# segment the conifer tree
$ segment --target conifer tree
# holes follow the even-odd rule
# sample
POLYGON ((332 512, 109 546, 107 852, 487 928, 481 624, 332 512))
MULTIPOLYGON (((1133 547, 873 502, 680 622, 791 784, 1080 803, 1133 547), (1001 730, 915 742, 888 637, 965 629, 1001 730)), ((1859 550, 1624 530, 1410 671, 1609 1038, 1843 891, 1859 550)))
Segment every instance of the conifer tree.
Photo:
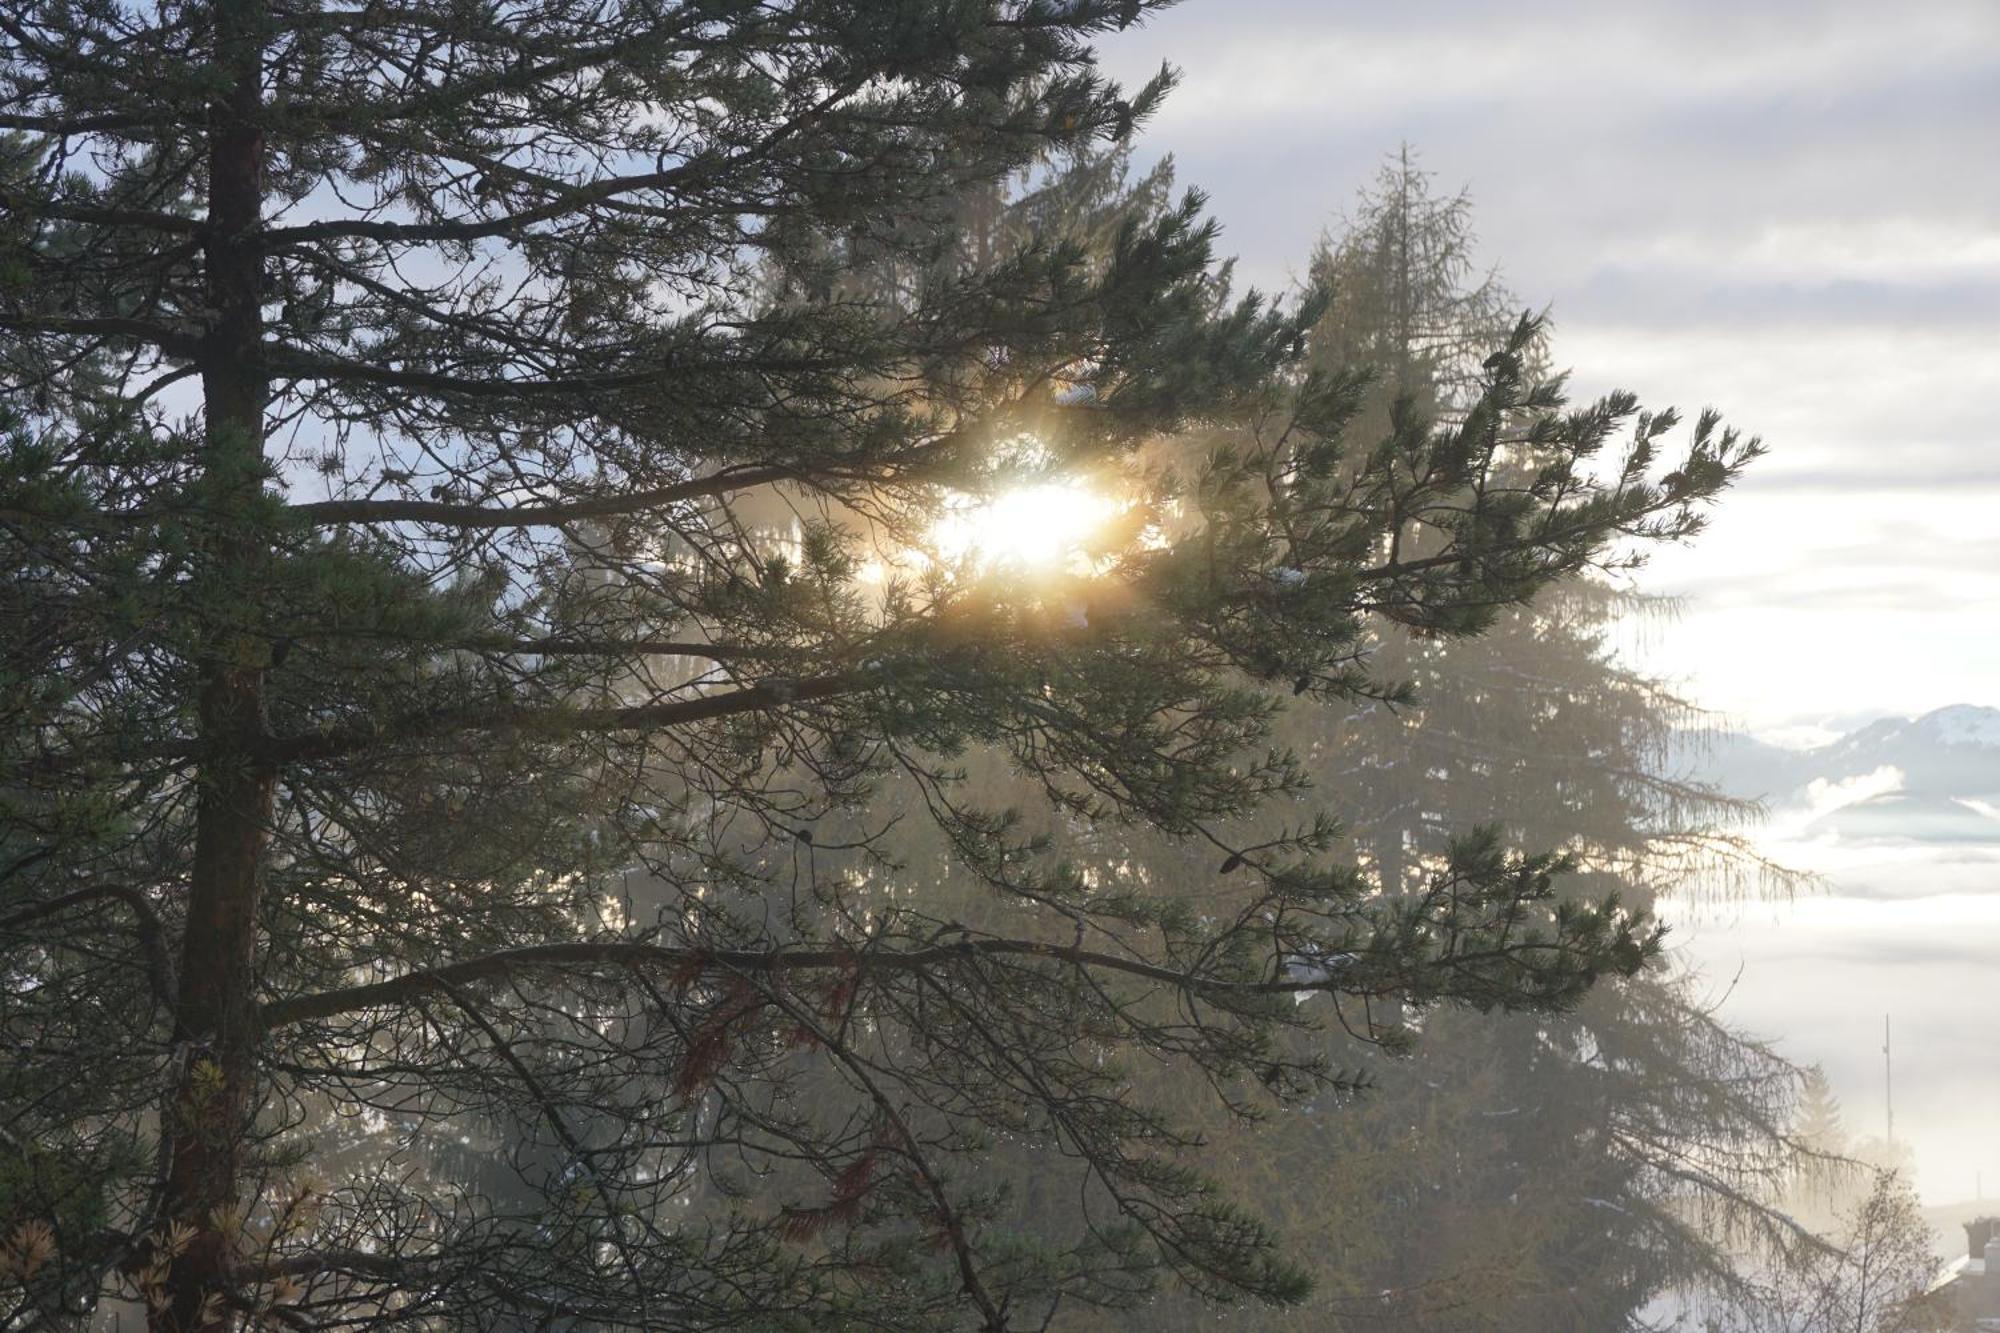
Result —
MULTIPOLYGON (((1242 1123, 1192 1104, 1172 1072, 1134 1072, 1134 1092, 1205 1135, 1205 1156, 1248 1205, 1300 1241, 1323 1285, 1309 1317, 1415 1329, 1439 1318, 1499 1329, 1541 1328, 1553 1320, 1614 1327, 1675 1281, 1741 1289, 1732 1246, 1797 1242, 1799 1235, 1759 1202, 1794 1164, 1784 1121, 1794 1073, 1766 1049, 1731 1032, 1688 999, 1693 979, 1660 976, 1593 995, 1573 1017, 1506 1024, 1475 1015, 1424 1014, 1416 1064, 1378 1063, 1353 1046, 1335 1047, 1337 1063, 1378 1065, 1369 1093, 1242 1123)), ((1693 893, 1699 878, 1769 878, 1732 826, 1751 810, 1672 774, 1667 758, 1692 717, 1688 706, 1607 655, 1603 628, 1636 600, 1600 584, 1568 582, 1525 608, 1502 609, 1484 635, 1437 644, 1382 634, 1375 656, 1414 683, 1414 698, 1394 709, 1294 710, 1278 734, 1299 749, 1378 867, 1390 842, 1413 855, 1380 880, 1415 892, 1456 829, 1497 821, 1531 846, 1563 841, 1584 857, 1573 881, 1647 900, 1659 892, 1693 893)), ((1410 302, 1432 332, 1407 410, 1447 416, 1469 405, 1446 387, 1510 331, 1508 294, 1488 275, 1468 294, 1469 201, 1434 202, 1419 175, 1372 191, 1354 234, 1326 247, 1314 269, 1334 273, 1332 307, 1313 331, 1310 354, 1330 369, 1384 353, 1363 312, 1395 307, 1365 286, 1399 274, 1362 253, 1368 238, 1407 236, 1444 271, 1422 277, 1410 302), (1371 210, 1409 205, 1408 227, 1386 225, 1371 210)), ((1141 876, 1164 886, 1200 879, 1201 858, 1141 831, 1085 825, 1048 834, 1086 874, 1141 876)), ((1060 1231, 1068 1199, 1038 1158, 1001 1152, 993 1169, 1040 1232, 1060 1231)), ((976 765, 975 789, 989 800, 1026 805, 1032 793, 989 765, 976 765)), ((1380 1025, 1401 1010, 1393 996, 1341 1016, 1373 1040, 1394 1040, 1380 1025)), ((1389 431, 1397 377, 1379 373, 1368 400, 1369 431, 1389 431)), ((1215 1316, 1195 1305, 1153 1303, 1145 1318, 1163 1326, 1200 1328, 1215 1316)), ((982 909, 940 879, 922 892, 983 925, 982 909)), ((1044 192, 1091 200, 1112 175, 1096 164, 1078 181, 1044 192)), ((1234 1315, 1246 1327, 1286 1327, 1298 1314, 1234 1315)), ((936 855, 906 841, 900 856, 911 867, 935 863, 936 855)), ((1009 226, 1010 208, 988 206, 997 227, 1009 226)), ((1157 195, 1157 168, 1135 197, 1157 195)), ((1199 449, 1177 438, 1162 451, 1199 449)), ((1121 1327, 1118 1315, 1084 1327, 1121 1327)))
MULTIPOLYGON (((1426 1023, 1415 1068, 1385 1077, 1372 1107, 1330 1128, 1421 1166, 1407 1173, 1384 1262, 1357 1275, 1356 1289, 1397 1288, 1413 1323, 1474 1293, 1485 1328, 1631 1327, 1654 1296, 1673 1284, 1739 1290, 1738 1254, 1789 1249, 1803 1238, 1772 1204, 1811 1151, 1790 1132, 1797 1075, 1768 1048, 1731 1031, 1698 1004, 1699 978, 1654 972, 1602 987, 1573 1012, 1551 1019, 1467 1024, 1448 1014, 1426 1023), (1488 1261, 1453 1271, 1459 1247, 1488 1261)), ((1376 668, 1412 683, 1410 707, 1352 712, 1321 751, 1321 781, 1358 791, 1349 819, 1387 885, 1398 885, 1458 827, 1484 822, 1537 845, 1563 845, 1577 860, 1576 890, 1615 894, 1650 908, 1660 897, 1786 889, 1785 872, 1760 859, 1738 830, 1757 811, 1676 773, 1674 752, 1701 717, 1666 687, 1618 661, 1607 644, 1615 620, 1648 612, 1644 599, 1593 578, 1548 589, 1530 604, 1504 608, 1478 639, 1450 641, 1392 632, 1377 651, 1376 668)), ((1384 386, 1375 409, 1386 418, 1412 410, 1449 419, 1471 405, 1464 388, 1481 342, 1497 339, 1510 298, 1491 272, 1475 267, 1468 197, 1437 199, 1406 149, 1384 169, 1342 238, 1323 247, 1314 265, 1335 284, 1324 354, 1344 358, 1372 322, 1384 386)))
POLYGON ((1095 73, 1090 42, 1155 8, 1144 0, 849 0, 550 3, 27 0, 0 13, 0 204, 0 538, 8 635, 0 650, 0 1040, 22 1056, 0 1075, 5 1319, 79 1323, 120 1295, 173 1333, 241 1326, 1038 1327, 1066 1300, 1121 1301, 1162 1266, 1210 1294, 1298 1300, 1302 1277, 1190 1168, 1185 1138, 1130 1097, 1120 1058, 1176 1061, 1225 1095, 1312 1096, 1329 1074, 1279 1033, 1312 1020, 1299 992, 1558 1010, 1657 947, 1643 914, 1558 893, 1561 860, 1473 839, 1437 868, 1423 909, 1386 908, 1332 851, 1331 817, 1299 813, 1307 775, 1271 735, 1286 700, 1368 698, 1367 619, 1460 635, 1626 542, 1681 538, 1758 448, 1705 416, 1671 468, 1659 464, 1675 421, 1620 396, 1573 412, 1528 370, 1529 326, 1490 359, 1462 421, 1353 440, 1354 383, 1300 364, 1319 305, 1227 296, 1197 196, 1119 222, 1098 254, 1066 236, 1013 236, 982 266, 944 266, 966 193, 1052 153, 1127 136, 1168 83, 1125 92, 1095 73), (958 798, 958 757, 979 746, 1006 759, 1063 819, 1152 829, 1224 867, 1226 910, 1200 910, 1147 877, 1080 873, 1003 815, 958 798), (1089 477, 1122 507, 1082 560, 1042 580, 1001 579, 933 538, 955 505, 1052 471, 1089 477), (880 827, 823 835, 899 772, 961 872, 1005 907, 977 929, 885 887, 880 827), (1006 1226, 978 1170, 1000 1138, 1075 1164, 1080 1223, 1058 1247, 1006 1226), (1175 472, 1145 466, 1142 444, 1237 422, 1249 441, 1175 472), (916 285, 892 299, 845 289, 847 255, 903 257, 916 285), (796 512, 784 550, 751 537, 738 505, 759 494, 796 512), (518 1188, 488 1188, 493 1167, 434 1149, 449 1139, 503 1156, 518 1188), (1526 449, 1537 469, 1501 484, 1495 466, 1526 449))
MULTIPOLYGON (((1366 1095, 1243 1127, 1208 1121, 1215 1158, 1312 1257, 1321 1283, 1313 1314, 1355 1328, 1636 1328, 1651 1300, 1671 1285, 1743 1294, 1749 1255, 1790 1252, 1810 1243, 1778 1206, 1794 1179, 1825 1176, 1824 1153, 1791 1123, 1800 1076, 1767 1047, 1729 1029, 1699 1004, 1700 978, 1654 972, 1599 987, 1571 1013, 1511 1019, 1422 1009, 1405 1015, 1396 996, 1338 1015, 1359 1036, 1414 1054, 1386 1059, 1336 1037, 1329 1058, 1372 1075, 1366 1095)), ((1528 846, 1561 846, 1577 859, 1569 888, 1649 906, 1662 897, 1785 890, 1785 873, 1759 859, 1740 831, 1755 809, 1677 774, 1675 754, 1701 716, 1665 687, 1617 660, 1607 641, 1616 617, 1647 613, 1645 600, 1600 578, 1548 587, 1529 604, 1497 607, 1481 635, 1445 640, 1377 624, 1372 670, 1410 687, 1401 702, 1293 712, 1282 735, 1299 749, 1319 788, 1339 792, 1347 834, 1392 899, 1417 904, 1454 834, 1485 824, 1528 846)), ((1463 388, 1519 308, 1491 272, 1474 265, 1469 198, 1438 198, 1406 149, 1387 165, 1346 227, 1313 257, 1332 303, 1310 338, 1309 356, 1323 367, 1375 367, 1361 417, 1368 432, 1393 432, 1399 419, 1455 419, 1475 405, 1463 388)), ((1290 1315, 1242 1315, 1246 1327, 1284 1327, 1290 1315)), ((1201 1313, 1177 1307, 1170 1327, 1202 1327, 1201 1313)), ((1533 465, 1510 457, 1496 472, 1533 465)))
POLYGON ((1800 1139, 1823 1152, 1838 1154, 1848 1145, 1848 1134, 1839 1100, 1822 1068, 1814 1065, 1805 1071, 1798 1105, 1796 1133, 1800 1139))

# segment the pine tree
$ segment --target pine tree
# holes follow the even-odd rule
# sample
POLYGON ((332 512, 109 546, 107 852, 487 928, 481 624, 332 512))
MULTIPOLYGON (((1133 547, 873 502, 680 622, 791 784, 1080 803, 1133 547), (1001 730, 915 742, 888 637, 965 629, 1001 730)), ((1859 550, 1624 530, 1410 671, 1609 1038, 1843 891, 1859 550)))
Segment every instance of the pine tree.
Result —
POLYGON ((1492 358, 1461 422, 1353 445, 1354 383, 1300 364, 1320 304, 1229 298, 1197 196, 1119 222, 1096 252, 1069 237, 1002 236, 989 264, 940 267, 970 189, 1131 130, 1168 82, 1126 93, 1095 73, 1089 41, 1154 7, 1140 0, 946 0, 361 6, 226 0, 124 6, 33 0, 0 14, 0 127, 9 131, 0 250, 0 614, 0 946, 8 971, 0 1039, 22 1056, 0 1079, 8 1320, 80 1321, 121 1291, 175 1333, 267 1322, 806 1327, 1035 1326, 1066 1300, 1117 1301, 1163 1264, 1210 1294, 1298 1300, 1302 1277, 1190 1167, 1189 1141, 1131 1099, 1119 1059, 1174 1060, 1238 1102, 1245 1087, 1308 1097, 1329 1074, 1280 1034, 1312 1019, 1295 993, 1397 994, 1490 1007, 1558 1010, 1656 951, 1643 914, 1558 894, 1563 860, 1472 838, 1437 869, 1423 910, 1387 909, 1332 852, 1329 817, 1297 818, 1305 771, 1270 738, 1285 700, 1368 698, 1366 619, 1457 635, 1628 541, 1679 538, 1758 448, 1704 417, 1676 467, 1655 466, 1673 421, 1622 396, 1573 412, 1527 366, 1532 325, 1492 358), (1076 567, 1024 581, 942 553, 930 536, 953 505, 1056 470, 1092 478, 1125 509, 1076 567), (959 755, 1003 755, 1060 819, 1151 828, 1224 866, 1227 911, 1198 911, 1145 876, 1083 875, 1004 815, 959 799, 959 755), (878 827, 825 836, 900 773, 961 872, 1005 907, 977 931, 893 886, 878 827), (1094 1211, 1056 1248, 1004 1225, 978 1171, 1001 1140, 1074 1162, 1094 1211), (1176 473, 1148 466, 1142 445, 1235 423, 1248 441, 1176 473), (843 287, 844 254, 897 257, 915 283, 891 299, 843 287), (777 551, 736 508, 775 494, 797 517, 777 551), (1495 486, 1496 461, 1527 449, 1539 470, 1495 486))
MULTIPOLYGON (((1304 1118, 1281 1111, 1249 1124, 1201 1113, 1170 1073, 1134 1074, 1135 1091, 1205 1135, 1205 1156, 1250 1204, 1300 1241, 1322 1283, 1312 1316, 1397 1327, 1479 1314, 1479 1327, 1531 1328, 1566 1319, 1609 1328, 1635 1316, 1662 1287, 1682 1279, 1726 1287, 1739 1282, 1732 1246, 1797 1240, 1781 1218, 1752 1201, 1781 1180, 1791 1158, 1784 1122, 1794 1073, 1766 1049, 1731 1032, 1688 1000, 1693 980, 1661 976, 1594 993, 1574 1016, 1512 1023, 1435 1011, 1423 1014, 1416 1065, 1387 1064, 1364 1097, 1322 1098, 1304 1118)), ((1730 829, 1750 809, 1673 776, 1666 763, 1693 710, 1607 655, 1604 626, 1635 600, 1597 583, 1566 583, 1523 609, 1503 609, 1483 636, 1442 643, 1399 641, 1376 650, 1414 680, 1414 700, 1394 710, 1295 711, 1280 734, 1306 756, 1323 788, 1340 791, 1353 834, 1378 849, 1386 832, 1433 857, 1455 828, 1496 821, 1527 846, 1565 840, 1583 855, 1576 882, 1650 901, 1656 892, 1691 892, 1697 876, 1769 876, 1730 829), (1404 808, 1405 791, 1423 794, 1427 805, 1404 808)), ((1085 825, 1048 834, 1088 875, 1141 875, 1160 885, 1201 882, 1201 859, 1145 833, 1085 825)), ((995 1169, 1042 1233, 1060 1231, 1067 1199, 1037 1159, 1000 1156, 995 1169)), ((975 786, 991 800, 1024 805, 1032 793, 983 766, 975 786)), ((1179 1303, 1149 1308, 1150 1323, 1203 1328, 1213 1313, 1179 1303)), ((1399 1008, 1390 996, 1343 1016, 1371 1037, 1399 1008)), ((1376 429, 1387 430, 1396 386, 1385 374, 1375 390, 1376 429)), ((1347 307, 1344 332, 1360 328, 1340 288, 1312 351, 1327 358, 1322 332, 1347 307)), ((1247 1327, 1284 1327, 1298 1315, 1236 1316, 1247 1327)), ((1481 300, 1497 313, 1508 301, 1489 277, 1481 300)), ((1467 201, 1453 203, 1454 235, 1468 237, 1467 201)), ((950 898, 966 919, 988 925, 976 902, 950 898)), ((936 853, 905 844, 906 864, 933 864, 936 853)), ((1425 200, 1423 180, 1380 197, 1425 200)), ((1436 869, 1420 864, 1383 878, 1394 885, 1436 869)), ((1449 395, 1424 390, 1425 410, 1449 410, 1449 395)), ((1340 1062, 1373 1063, 1363 1051, 1337 1048, 1340 1062)), ((935 901, 952 894, 943 882, 924 890, 935 901)), ((1510 326, 1496 315, 1491 336, 1504 339, 1510 326)), ((1463 310, 1446 289, 1437 304, 1463 310)))

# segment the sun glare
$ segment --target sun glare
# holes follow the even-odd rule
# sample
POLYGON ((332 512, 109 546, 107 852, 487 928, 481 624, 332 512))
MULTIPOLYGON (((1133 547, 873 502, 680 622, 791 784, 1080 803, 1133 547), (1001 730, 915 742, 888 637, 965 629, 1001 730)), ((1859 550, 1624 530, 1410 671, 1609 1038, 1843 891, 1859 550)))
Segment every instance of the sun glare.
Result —
POLYGON ((1092 536, 1119 508, 1112 500, 1082 484, 1073 482, 1052 482, 1023 487, 984 501, 970 501, 944 515, 931 531, 936 553, 949 560, 972 559, 982 563, 1015 565, 1038 570, 1049 570, 1076 556, 1092 536))

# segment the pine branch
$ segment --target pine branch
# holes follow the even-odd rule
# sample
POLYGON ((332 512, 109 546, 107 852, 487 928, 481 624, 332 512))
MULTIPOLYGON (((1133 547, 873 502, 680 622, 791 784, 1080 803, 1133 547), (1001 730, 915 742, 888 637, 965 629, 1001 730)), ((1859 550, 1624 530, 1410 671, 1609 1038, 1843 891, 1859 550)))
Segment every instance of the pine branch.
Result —
MULTIPOLYGON (((1138 958, 1038 940, 972 937, 956 942, 906 950, 800 947, 759 950, 664 946, 622 941, 599 941, 531 946, 498 952, 381 981, 264 1003, 258 1013, 267 1030, 409 1003, 427 993, 467 983, 507 979, 535 969, 592 966, 668 972, 679 977, 705 973, 767 975, 821 971, 845 971, 860 975, 926 972, 981 959, 1015 957, 1046 960, 1158 982, 1187 994, 1246 997, 1330 993, 1353 995, 1395 994, 1409 989, 1414 976, 1387 977, 1363 987, 1341 976, 1297 977, 1288 974, 1260 980, 1233 979, 1151 963, 1138 958)), ((1448 970, 1549 954, 1562 958, 1576 954, 1576 945, 1557 940, 1499 944, 1491 948, 1441 955, 1434 963, 1448 970)))
MULTIPOLYGON (((511 731, 553 739, 579 735, 662 730, 713 719, 825 700, 866 690, 876 682, 869 676, 847 674, 795 681, 770 681, 733 691, 687 699, 602 709, 518 708, 497 707, 418 714, 325 731, 270 736, 249 745, 243 758, 262 768, 345 759, 406 741, 511 731)), ((200 760, 207 751, 195 738, 178 738, 161 743, 127 748, 79 749, 16 762, 7 771, 18 776, 62 774, 95 764, 154 762, 175 767, 200 760)))
POLYGON ((646 512, 688 500, 709 497, 797 478, 797 468, 768 465, 742 465, 723 468, 710 475, 666 486, 633 491, 602 493, 578 499, 529 502, 516 505, 488 505, 397 499, 327 500, 289 507, 292 513, 318 525, 420 522, 475 529, 552 526, 646 512))
POLYGON ((698 157, 670 169, 601 178, 567 188, 562 198, 499 218, 472 223, 392 223, 363 219, 335 220, 268 229, 261 234, 261 243, 270 248, 352 239, 416 243, 462 243, 517 234, 537 223, 555 220, 639 192, 666 192, 706 177, 726 177, 768 157, 779 145, 819 120, 852 95, 865 80, 849 80, 777 126, 743 152, 726 159, 698 157))
POLYGON ((199 336, 141 319, 111 316, 91 317, 20 314, 0 316, 0 331, 16 333, 37 333, 140 341, 151 345, 170 356, 192 358, 201 352, 204 343, 199 336))
POLYGON ((163 926, 157 913, 139 890, 127 885, 99 884, 80 889, 0 917, 0 932, 7 932, 62 913, 82 904, 110 897, 124 904, 137 919, 137 936, 145 959, 148 984, 156 999, 171 1014, 177 1007, 177 991, 173 963, 165 947, 163 926))
POLYGON ((797 681, 767 682, 739 690, 682 700, 604 709, 487 709, 443 712, 324 732, 271 737, 256 748, 254 756, 259 763, 276 765, 333 760, 364 753, 391 742, 510 730, 548 737, 658 730, 724 717, 825 700, 862 691, 876 683, 871 676, 845 674, 797 681))
POLYGON ((685 657, 716 661, 749 660, 796 657, 796 650, 762 647, 753 645, 709 643, 697 641, 566 637, 531 639, 474 638, 462 641, 457 646, 467 651, 546 656, 685 657))

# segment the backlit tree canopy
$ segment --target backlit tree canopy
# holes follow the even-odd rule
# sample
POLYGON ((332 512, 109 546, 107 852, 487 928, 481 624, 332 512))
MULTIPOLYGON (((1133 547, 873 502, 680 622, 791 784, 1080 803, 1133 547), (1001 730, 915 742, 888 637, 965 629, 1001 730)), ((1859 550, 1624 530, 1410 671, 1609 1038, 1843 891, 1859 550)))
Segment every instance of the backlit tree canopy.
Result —
POLYGON ((964 199, 1039 162, 1125 137, 1169 83, 1122 91, 1094 72, 1090 42, 1157 7, 1142 0, 413 0, 21 1, 0 12, 0 553, 0 959, 0 1258, 8 1315, 58 1324, 129 1299, 159 1328, 283 1327, 1038 1328, 1067 1302, 1128 1302, 1161 1269, 1210 1294, 1297 1299, 1302 1284, 1263 1230, 1196 1173, 1185 1137, 1132 1094, 1127 1065, 1169 1061, 1238 1105, 1312 1095, 1332 1076, 1281 1031, 1317 1018, 1296 992, 1549 1009, 1648 959, 1652 927, 1617 905, 1557 895, 1562 860, 1470 833, 1415 900, 1386 901, 1333 852, 1339 792, 1316 793, 1270 731, 1291 701, 1396 697, 1365 660, 1371 619, 1454 636, 1630 543, 1681 537, 1757 448, 1705 417, 1688 433, 1622 397, 1574 410, 1523 370, 1531 323, 1491 355, 1469 411, 1437 427, 1412 404, 1383 432, 1349 434, 1361 381, 1303 362, 1320 303, 1229 297, 1198 196, 1009 230, 973 262, 964 199), (1058 482, 1096 495, 1095 520, 1034 571, 938 534, 991 498, 1058 482), (1126 823, 1207 848, 1200 885, 1085 869, 1047 851, 1050 830, 1126 823), (983 911, 909 891, 868 799, 891 786, 983 911), (979 1168, 996 1151, 1037 1153, 1074 1202, 1064 1236, 1024 1228, 979 1168), (1006 763, 1038 793, 1022 812, 979 809, 959 778, 975 762, 1006 763))

